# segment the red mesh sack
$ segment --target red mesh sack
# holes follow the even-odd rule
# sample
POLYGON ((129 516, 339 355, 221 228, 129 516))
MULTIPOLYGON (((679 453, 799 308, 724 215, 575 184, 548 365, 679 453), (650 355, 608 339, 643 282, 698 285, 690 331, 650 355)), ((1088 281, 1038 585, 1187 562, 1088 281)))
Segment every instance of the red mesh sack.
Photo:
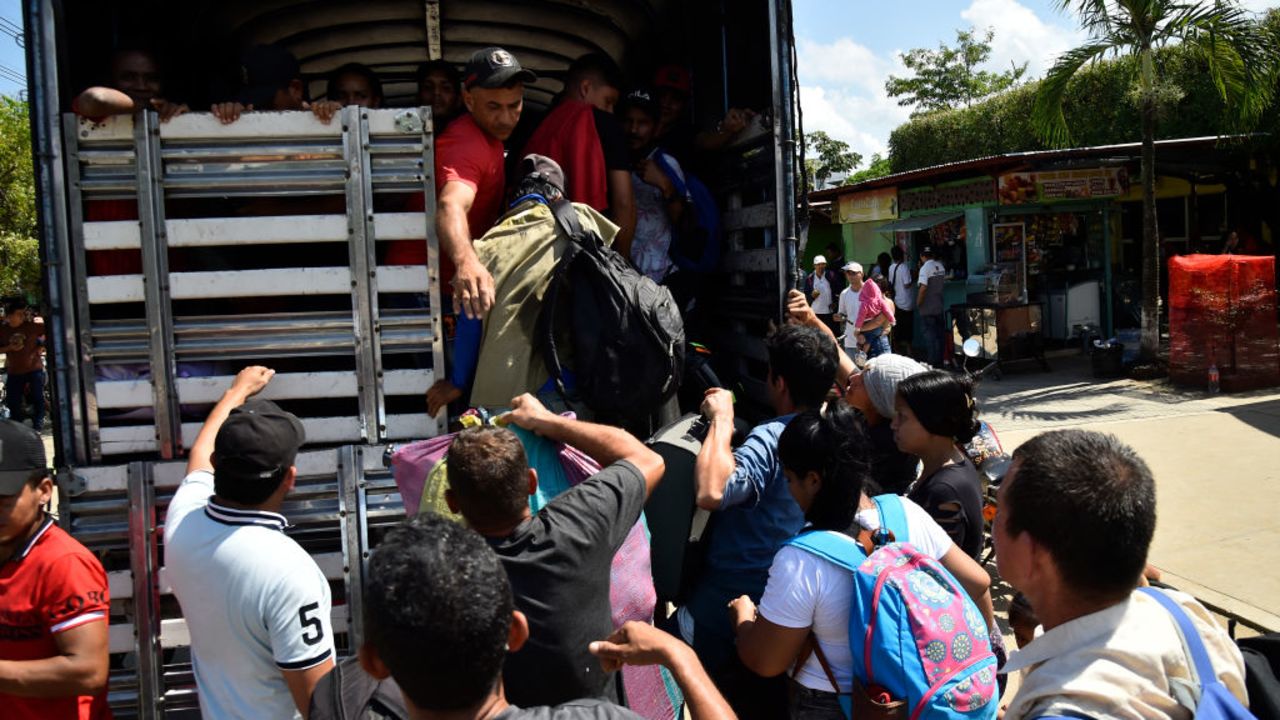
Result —
POLYGON ((1280 338, 1277 331, 1275 271, 1275 258, 1231 255, 1193 255, 1169 258, 1170 377, 1174 382, 1202 387, 1207 383, 1208 367, 1215 361, 1219 369, 1223 391, 1239 391, 1280 384, 1280 338))

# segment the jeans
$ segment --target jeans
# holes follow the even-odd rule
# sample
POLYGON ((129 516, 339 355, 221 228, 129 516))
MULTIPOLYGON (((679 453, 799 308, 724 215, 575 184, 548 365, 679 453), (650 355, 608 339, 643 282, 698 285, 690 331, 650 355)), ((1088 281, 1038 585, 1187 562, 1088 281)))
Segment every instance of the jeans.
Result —
POLYGON ((922 323, 922 332, 926 350, 926 359, 928 364, 936 368, 941 366, 943 361, 946 338, 946 331, 942 315, 921 315, 920 319, 922 323))
POLYGON ((43 428, 45 412, 44 383, 44 370, 37 370, 23 374, 8 374, 6 381, 6 395, 5 402, 10 412, 10 418, 16 422, 26 419, 24 396, 29 390, 32 410, 32 428, 38 431, 43 428))
POLYGON ((862 333, 868 344, 867 353, 868 360, 883 354, 887 354, 891 352, 889 339, 883 328, 878 328, 862 333))
POLYGON ((789 717, 793 720, 847 720, 844 712, 840 705, 838 697, 834 692, 813 690, 792 680, 789 707, 789 717))

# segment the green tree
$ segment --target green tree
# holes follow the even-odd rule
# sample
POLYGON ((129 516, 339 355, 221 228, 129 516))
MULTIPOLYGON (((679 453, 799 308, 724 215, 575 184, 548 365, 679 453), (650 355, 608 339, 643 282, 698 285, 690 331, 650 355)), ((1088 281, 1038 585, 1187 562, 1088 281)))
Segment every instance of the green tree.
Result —
POLYGON ((1157 70, 1156 54, 1165 45, 1176 44, 1204 60, 1208 75, 1225 104, 1231 122, 1240 130, 1256 123, 1269 104, 1274 90, 1276 59, 1274 41, 1235 0, 1189 2, 1174 0, 1056 0, 1059 9, 1074 11, 1090 38, 1086 43, 1061 55, 1041 82, 1032 111, 1033 124, 1041 137, 1052 146, 1065 146, 1072 141, 1062 103, 1071 79, 1084 67, 1108 55, 1133 57, 1132 95, 1141 116, 1143 205, 1143 293, 1141 355, 1147 362, 1156 359, 1160 343, 1160 254, 1155 201, 1155 143, 1158 111, 1163 102, 1180 98, 1180 89, 1169 85, 1157 70))
POLYGON ((27 103, 7 96, 0 96, 0 294, 19 294, 34 296, 38 294, 40 282, 40 264, 36 234, 37 226, 31 144, 27 103))
POLYGON ((848 185, 882 177, 891 174, 892 170, 889 158, 881 155, 875 152, 872 156, 867 168, 850 174, 845 180, 843 184, 848 185))
POLYGON ((804 159, 804 167, 810 189, 821 189, 832 175, 842 173, 849 173, 861 164, 863 158, 859 153, 852 151, 848 143, 832 138, 821 130, 805 134, 806 146, 809 156, 804 159))
POLYGON ((902 62, 914 74, 909 77, 890 76, 885 85, 888 96, 897 98, 900 106, 914 106, 913 115, 961 107, 968 107, 977 101, 1015 86, 1025 73, 1027 65, 1014 65, 1007 71, 999 73, 978 69, 990 56, 994 31, 988 28, 980 37, 974 28, 967 30, 957 30, 957 45, 953 47, 940 43, 937 49, 917 48, 900 55, 902 62))

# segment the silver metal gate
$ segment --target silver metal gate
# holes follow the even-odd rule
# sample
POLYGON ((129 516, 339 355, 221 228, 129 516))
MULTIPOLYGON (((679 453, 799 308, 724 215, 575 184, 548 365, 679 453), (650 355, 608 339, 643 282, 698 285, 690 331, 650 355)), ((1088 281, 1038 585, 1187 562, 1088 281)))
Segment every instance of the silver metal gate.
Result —
POLYGON ((76 329, 79 353, 67 358, 73 381, 68 397, 74 429, 73 458, 80 465, 123 455, 178 458, 197 433, 202 414, 242 364, 288 361, 264 396, 276 400, 309 401, 310 412, 301 412, 310 443, 377 442, 436 434, 442 419, 427 417, 421 400, 443 358, 437 239, 422 207, 435 207, 429 110, 370 110, 349 106, 327 126, 306 112, 249 114, 227 126, 206 114, 191 114, 161 125, 153 113, 95 124, 68 114, 63 121, 70 218, 65 257, 70 258, 73 300, 61 306, 65 325, 76 329), (378 262, 390 242, 422 242, 427 265, 389 265, 378 262), (93 261, 104 256, 124 260, 123 267, 98 268, 93 261), (393 200, 422 199, 413 209, 396 209, 393 200), (395 357, 413 356, 420 362, 395 364, 395 357))
POLYGON ((283 511, 293 525, 287 530, 316 560, 334 589, 333 625, 340 652, 353 651, 360 639, 361 578, 368 551, 382 531, 404 517, 402 502, 382 459, 384 442, 437 435, 444 419, 426 416, 423 396, 444 361, 437 241, 426 208, 435 208, 430 110, 376 110, 348 107, 328 125, 305 113, 253 113, 228 126, 200 113, 160 124, 153 113, 96 124, 68 114, 62 121, 69 208, 58 256, 67 259, 69 301, 54 309, 80 349, 64 358, 72 444, 58 474, 61 524, 101 558, 108 571, 112 601, 110 702, 117 717, 159 717, 197 708, 186 626, 166 580, 162 534, 166 506, 185 471, 184 448, 193 441, 205 416, 243 364, 281 367, 264 394, 302 417, 308 441, 298 459, 299 480, 283 511), (424 265, 393 265, 390 243, 426 259, 424 265))

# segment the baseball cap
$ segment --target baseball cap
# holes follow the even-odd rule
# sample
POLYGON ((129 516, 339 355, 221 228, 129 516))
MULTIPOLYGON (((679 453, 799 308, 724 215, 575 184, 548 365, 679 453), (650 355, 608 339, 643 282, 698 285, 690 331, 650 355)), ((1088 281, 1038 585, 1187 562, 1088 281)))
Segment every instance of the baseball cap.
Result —
POLYGON ((213 457, 215 473, 242 478, 269 479, 293 464, 298 450, 305 440, 305 430, 299 419, 291 413, 284 411, 271 401, 258 399, 249 401, 232 410, 216 435, 213 457))
POLYGON ((44 446, 39 434, 30 428, 14 420, 0 420, 0 496, 17 495, 31 476, 37 471, 48 470, 44 446))
POLYGON ((492 46, 475 52, 466 64, 463 76, 463 86, 467 88, 480 87, 489 89, 507 87, 517 82, 529 83, 537 81, 536 73, 523 68, 515 57, 503 48, 492 46))
POLYGON ((814 266, 827 264, 827 260, 824 255, 816 255, 813 259, 813 264, 814 266))
POLYGON ((651 117, 656 119, 660 114, 660 109, 653 93, 647 89, 642 88, 631 91, 624 99, 620 111, 624 113, 627 108, 636 108, 641 110, 646 113, 651 117))
POLYGON ((925 245, 920 249, 920 254, 924 256, 932 256, 935 254, 932 245, 925 245))
POLYGON ((843 266, 841 270, 850 272, 863 273, 863 268, 860 263, 854 261, 850 261, 843 266))
POLYGON ((681 66, 672 64, 660 67, 655 73, 652 84, 657 88, 675 90, 687 94, 691 91, 691 76, 688 70, 681 66))
POLYGON ((300 67, 295 57, 288 50, 278 45, 255 45, 244 52, 241 58, 242 85, 238 98, 241 103, 254 106, 258 110, 269 110, 274 100, 276 91, 287 87, 292 80, 301 79, 300 67))
POLYGON ((526 179, 532 179, 552 185, 563 194, 565 185, 565 180, 563 171, 559 164, 547 156, 536 154, 528 154, 522 160, 520 166, 520 177, 526 179))

